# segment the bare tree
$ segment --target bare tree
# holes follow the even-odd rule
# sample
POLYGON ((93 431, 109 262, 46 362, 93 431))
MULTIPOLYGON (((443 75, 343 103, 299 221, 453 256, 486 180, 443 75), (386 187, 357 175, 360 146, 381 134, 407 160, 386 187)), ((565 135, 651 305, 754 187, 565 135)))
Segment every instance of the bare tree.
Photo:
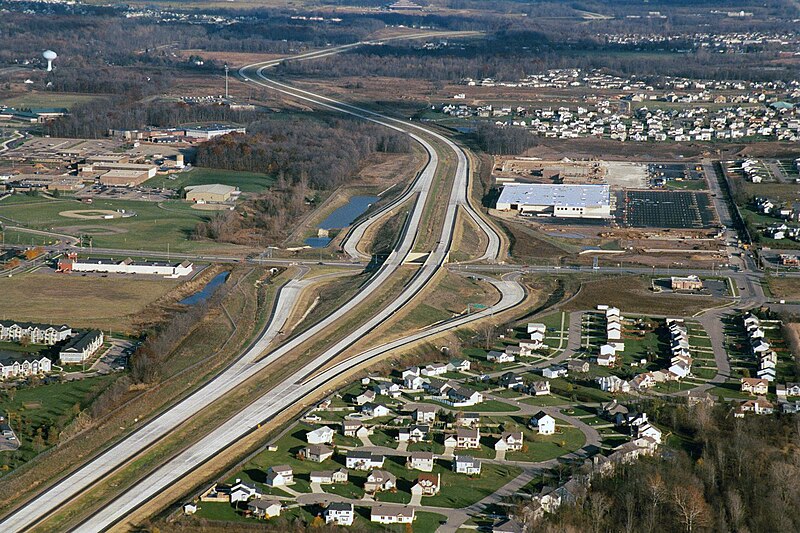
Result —
POLYGON ((709 520, 711 514, 709 505, 706 501, 702 492, 697 486, 691 485, 686 486, 677 486, 672 491, 671 500, 680 520, 688 533, 692 533, 695 527, 705 525, 709 520))

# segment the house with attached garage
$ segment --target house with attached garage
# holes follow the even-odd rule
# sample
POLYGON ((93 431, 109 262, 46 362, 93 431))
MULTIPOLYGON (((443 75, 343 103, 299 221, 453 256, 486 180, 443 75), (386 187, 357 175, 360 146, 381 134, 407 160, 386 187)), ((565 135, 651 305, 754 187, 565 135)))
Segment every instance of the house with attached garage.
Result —
POLYGON ((562 377, 566 377, 568 373, 566 367, 554 365, 544 368, 542 372, 543 377, 554 379, 562 377))
POLYGON ((409 469, 420 470, 420 471, 431 472, 434 466, 434 456, 432 452, 411 452, 408 458, 406 465, 409 469))
POLYGON ((382 491, 386 491, 394 489, 397 485, 397 477, 388 471, 383 470, 373 469, 367 477, 364 486, 365 493, 374 493, 382 491))
POLYGON ((423 376, 439 376, 447 373, 448 369, 446 364, 440 363, 433 363, 423 368, 421 372, 423 376))
POLYGON ((791 383, 791 382, 786 384, 786 395, 789 396, 800 396, 800 383, 791 383))
POLYGON ((379 454, 374 454, 371 452, 363 450, 348 450, 346 457, 346 462, 345 466, 349 469, 352 469, 366 471, 376 468, 382 468, 385 460, 384 456, 379 454))
POLYGON ((454 457, 453 466, 453 470, 457 473, 471 475, 479 475, 481 472, 481 463, 478 459, 468 456, 458 455, 454 457))
POLYGON ((458 387, 449 389, 446 393, 447 395, 446 403, 455 407, 464 407, 476 405, 483 402, 483 395, 479 392, 473 390, 459 385, 458 387))
POLYGON ((515 362, 515 356, 506 352, 502 352, 494 350, 487 353, 487 361, 491 362, 500 363, 511 363, 515 362))
POLYGON ((399 397, 401 393, 399 384, 391 382, 380 382, 373 387, 373 390, 379 395, 389 396, 394 398, 399 397))
POLYGON ((542 435, 551 435, 555 433, 555 419, 543 411, 540 411, 530 419, 530 426, 535 429, 538 429, 538 433, 542 435))
POLYGON ((237 479, 229 491, 231 503, 236 503, 242 501, 246 502, 253 498, 259 498, 263 495, 256 486, 241 482, 241 479, 237 479))
POLYGON ((572 360, 567 361, 567 367, 569 372, 584 373, 589 372, 589 365, 588 361, 575 359, 570 359, 572 360))
POLYGON ((382 524, 395 524, 399 523, 412 524, 415 518, 415 512, 414 508, 397 506, 379 505, 371 508, 370 521, 382 524))
POLYGON ((425 405, 421 405, 415 408, 413 412, 413 417, 414 421, 420 424, 429 424, 435 422, 436 418, 437 409, 435 406, 425 405))
POLYGON ((518 390, 524 388, 525 384, 523 378, 519 375, 512 372, 507 372, 500 377, 499 381, 499 385, 507 389, 518 390))
POLYGON ((448 390, 452 388, 447 382, 435 378, 431 378, 423 384, 423 389, 428 393, 434 395, 440 395, 445 394, 448 390))
POLYGON ((281 502, 274 500, 258 498, 248 502, 247 508, 253 517, 268 519, 274 517, 280 516, 282 508, 281 502))
POLYGON ((306 433, 306 439, 309 444, 329 444, 333 442, 334 434, 334 430, 327 426, 323 426, 312 431, 306 433))
POLYGON ((448 370, 456 372, 465 372, 471 370, 471 361, 466 359, 458 358, 451 358, 448 364, 448 370))
POLYGON ((549 395, 551 392, 550 385, 549 381, 544 380, 542 381, 536 381, 532 382, 528 389, 528 393, 537 396, 549 395))
POLYGON ((266 480, 266 484, 271 487, 276 487, 290 485, 294 483, 293 476, 293 471, 291 467, 287 465, 276 465, 278 466, 273 466, 268 469, 266 480))
POLYGON ((435 474, 431 473, 424 473, 419 475, 416 484, 411 487, 411 495, 418 494, 422 496, 434 496, 439 493, 441 485, 441 476, 439 473, 435 474))
POLYGON ((353 420, 343 420, 342 425, 342 431, 344 436, 349 437, 355 437, 357 432, 362 426, 361 422, 353 420))
POLYGON ((768 382, 766 379, 752 378, 741 378, 741 391, 744 392, 755 395, 766 395, 768 391, 768 382))
POLYGON ((356 405, 361 406, 374 401, 377 396, 375 390, 367 390, 359 395, 355 397, 355 401, 356 405))
POLYGON ((327 507, 323 513, 326 524, 332 524, 338 526, 352 526, 355 516, 354 507, 352 503, 336 502, 332 502, 327 507))
POLYGON ((527 323, 526 331, 529 335, 537 332, 544 334, 546 331, 546 325, 543 323, 527 323))
POLYGON ((310 482, 322 485, 341 483, 346 483, 349 478, 349 473, 345 468, 333 471, 312 471, 310 474, 310 482))
POLYGON ((364 415, 375 418, 387 416, 391 414, 391 410, 387 407, 381 404, 367 403, 361 407, 361 411, 364 415))
POLYGON ((334 453, 333 449, 325 445, 318 445, 310 445, 304 448, 301 452, 301 456, 306 460, 320 463, 332 457, 334 453))
POLYGON ((520 451, 523 447, 523 432, 504 432, 494 446, 495 450, 500 451, 520 451))
POLYGON ((455 425, 463 427, 474 427, 480 424, 480 414, 472 412, 459 412, 456 416, 455 425))
POLYGON ((400 442, 410 442, 414 443, 427 440, 429 435, 430 427, 426 425, 413 425, 407 428, 399 428, 397 440, 400 442))
POLYGON ((456 448, 461 449, 480 449, 480 433, 478 429, 473 429, 459 428, 456 432, 456 448))

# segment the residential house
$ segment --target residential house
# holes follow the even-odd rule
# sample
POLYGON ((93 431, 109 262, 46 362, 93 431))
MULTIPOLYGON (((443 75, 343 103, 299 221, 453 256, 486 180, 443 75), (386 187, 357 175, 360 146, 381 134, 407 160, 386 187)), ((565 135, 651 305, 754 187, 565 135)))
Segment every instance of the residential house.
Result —
POLYGON ((266 484, 271 487, 278 487, 294 484, 293 475, 293 471, 291 467, 287 465, 277 465, 269 468, 267 473, 266 484))
POLYGON ((529 393, 535 396, 539 396, 548 395, 551 393, 549 381, 541 380, 543 381, 536 381, 532 382, 529 388, 529 393))
POLYGON ((523 446, 523 432, 504 432, 495 444, 495 450, 502 451, 520 451, 523 446))
POLYGON ((480 433, 478 429, 472 429, 460 428, 456 430, 456 448, 461 449, 480 449, 480 433))
POLYGON ((310 445, 306 447, 301 451, 301 455, 304 459, 319 463, 331 458, 334 453, 333 449, 323 444, 316 444, 314 445, 310 445))
POLYGON ((455 407, 463 407, 477 405, 483 401, 483 395, 479 392, 473 390, 459 385, 458 387, 449 389, 447 392, 447 400, 445 402, 455 407))
POLYGON ((445 448, 455 448, 457 444, 457 440, 455 435, 452 434, 450 435, 445 436, 444 440, 444 444, 445 448))
POLYGON ((636 376, 629 382, 632 389, 639 391, 643 391, 648 389, 656 385, 656 382, 651 373, 647 372, 636 376))
POLYGON ((791 382, 786 384, 786 395, 790 397, 796 396, 800 396, 800 383, 791 382))
POLYGON ((425 405, 419 405, 413 412, 413 420, 419 424, 430 424, 435 422, 436 418, 437 409, 435 406, 425 405))
POLYGON ((768 382, 766 379, 754 378, 741 378, 741 391, 744 392, 755 395, 765 395, 768 391, 768 382))
POLYGON ((758 415, 768 415, 774 413, 774 405, 763 396, 759 396, 758 398, 751 400, 747 400, 741 403, 736 409, 734 413, 735 417, 739 418, 743 417, 745 413, 752 413, 758 415))
POLYGON ((524 525, 520 522, 512 518, 508 518, 498 522, 498 523, 492 526, 492 533, 524 533, 526 529, 524 525))
POLYGON ((374 493, 382 491, 386 491, 394 489, 397 485, 397 479, 395 475, 387 471, 383 470, 373 469, 367 477, 364 486, 365 493, 374 493))
POLYGON ((567 376, 567 368, 560 366, 554 365, 543 369, 542 374, 545 378, 553 379, 567 376))
POLYGON ((46 357, 40 357, 36 354, 24 355, 18 358, 10 355, 0 354, 0 378, 5 379, 50 373, 52 366, 50 359, 46 357))
POLYGON ((529 335, 533 333, 538 332, 543 334, 546 333, 546 325, 543 323, 528 323, 526 330, 529 335))
POLYGON ((213 483, 206 491, 201 494, 200 499, 201 502, 217 502, 230 503, 230 491, 231 487, 225 486, 220 486, 216 483, 213 483))
POLYGON ((480 414, 472 412, 459 412, 456 416, 456 420, 455 422, 457 426, 466 427, 473 427, 477 426, 480 422, 480 414))
POLYGON ((342 425, 342 431, 344 436, 349 437, 356 437, 356 433, 362 426, 361 422, 354 420, 343 420, 342 425))
POLYGON ((612 375, 610 376, 604 376, 597 378, 597 382, 602 390, 606 392, 617 393, 626 393, 630 392, 630 386, 629 382, 623 380, 617 376, 612 375))
POLYGON ((322 485, 341 483, 346 483, 349 478, 349 473, 345 468, 333 471, 314 471, 310 472, 310 482, 322 485))
POLYGON ((369 417, 375 418, 380 417, 388 416, 391 414, 391 410, 387 407, 381 404, 368 403, 361 406, 361 413, 369 417))
POLYGON ((417 375, 409 375, 403 378, 403 385, 406 389, 411 390, 419 390, 423 388, 425 381, 421 376, 417 375))
POLYGON ((429 365, 422 369, 421 374, 424 376, 439 376, 447 373, 448 369, 446 364, 440 363, 434 363, 429 365))
POLYGON ((517 374, 511 372, 507 372, 500 377, 499 382, 500 385, 508 389, 520 390, 520 389, 524 388, 524 382, 522 377, 517 374))
POLYGON ((572 360, 567 361, 567 368, 569 372, 585 373, 589 371, 589 365, 588 361, 575 359, 570 359, 572 360))
POLYGON ((369 403, 374 402, 377 396, 376 392, 373 390, 366 390, 361 394, 355 397, 355 405, 362 406, 369 403))
POLYGON ((411 494, 419 494, 423 496, 434 496, 439 493, 441 485, 441 476, 439 473, 435 474, 431 473, 423 473, 418 476, 417 483, 411 487, 411 494))
POLYGON ((423 384, 423 389, 428 393, 434 395, 443 395, 453 387, 445 381, 433 378, 431 378, 423 384))
POLYGON ((555 419, 543 411, 540 411, 530 419, 530 426, 535 429, 538 429, 538 433, 542 435, 551 435, 555 433, 555 419))
POLYGON ((229 491, 230 496, 229 501, 232 503, 236 503, 242 501, 246 502, 253 498, 260 498, 262 494, 257 487, 244 483, 238 478, 229 491))
POLYGON ((400 428, 398 434, 397 440, 400 442, 410 442, 414 443, 424 441, 428 439, 430 428, 426 425, 413 425, 407 428, 400 428))
POLYGON ((455 455, 453 463, 453 470, 457 473, 471 475, 479 475, 481 472, 481 461, 470 456, 455 455))
POLYGON ((502 352, 493 350, 487 353, 487 361, 491 362, 500 363, 511 363, 515 362, 515 356, 506 352, 502 352))
POLYGON ((260 518, 268 519, 274 517, 280 516, 282 505, 280 501, 261 498, 257 498, 248 502, 247 508, 251 515, 260 518))
POLYGON ((355 516, 354 507, 352 503, 337 502, 333 502, 328 505, 323 513, 326 524, 332 524, 338 526, 352 526, 355 516))
POLYGON ((333 441, 335 431, 328 426, 324 426, 311 431, 306 433, 306 439, 309 444, 331 444, 333 441))
POLYGON ((54 326, 45 324, 0 320, 0 341, 15 342, 19 343, 24 340, 32 344, 37 344, 54 345, 69 338, 72 334, 71 328, 65 325, 54 326))
POLYGON ((432 452, 412 452, 409 456, 406 464, 408 468, 427 472, 431 472, 434 466, 434 456, 432 452))
POLYGON ((465 372, 471 370, 471 361, 467 359, 457 358, 451 358, 448 364, 448 370, 456 372, 465 372))
POLYGON ((385 381, 376 384, 373 389, 377 395, 389 396, 395 398, 401 395, 400 387, 398 384, 391 382, 385 382, 385 381))
POLYGON ((384 456, 367 451, 361 450, 349 450, 346 455, 346 468, 351 469, 366 471, 376 468, 382 468, 385 460, 384 456))
POLYGON ((412 524, 415 518, 415 512, 414 508, 397 506, 379 505, 371 508, 370 521, 382 524, 392 524, 401 523, 412 524))

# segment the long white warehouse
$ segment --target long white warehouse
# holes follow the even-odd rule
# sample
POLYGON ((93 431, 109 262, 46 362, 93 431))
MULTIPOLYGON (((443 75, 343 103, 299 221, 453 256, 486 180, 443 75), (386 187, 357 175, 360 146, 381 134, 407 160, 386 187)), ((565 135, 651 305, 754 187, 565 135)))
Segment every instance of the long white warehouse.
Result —
POLYGON ((611 217, 610 198, 610 190, 607 184, 590 185, 586 184, 509 184, 504 186, 496 205, 497 209, 503 211, 515 210, 522 214, 533 214, 541 216, 548 216, 574 218, 590 218, 599 219, 611 217))
POLYGON ((66 257, 59 260, 57 266, 59 272, 87 272, 129 274, 161 275, 166 277, 175 278, 191 274, 193 270, 193 263, 186 261, 179 263, 153 262, 136 262, 129 258, 122 260, 95 258, 78 259, 76 253, 69 253, 66 257))

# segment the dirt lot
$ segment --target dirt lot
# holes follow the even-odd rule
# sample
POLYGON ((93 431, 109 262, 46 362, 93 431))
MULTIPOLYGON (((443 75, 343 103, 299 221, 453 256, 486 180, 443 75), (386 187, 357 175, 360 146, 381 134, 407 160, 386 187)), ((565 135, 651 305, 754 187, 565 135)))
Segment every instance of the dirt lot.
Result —
POLYGON ((579 310, 594 309, 599 304, 605 304, 619 307, 622 313, 647 313, 655 315, 688 316, 707 308, 722 304, 722 300, 706 297, 691 296, 663 295, 655 294, 649 290, 649 279, 642 276, 616 276, 584 282, 576 296, 565 305, 565 310, 579 310))
POLYGON ((767 276, 767 281, 769 289, 774 298, 779 299, 785 299, 791 301, 795 301, 800 300, 800 278, 781 277, 767 276))
POLYGON ((98 328, 127 333, 135 333, 143 326, 157 318, 161 314, 150 306, 180 285, 181 281, 156 278, 151 279, 71 275, 37 273, 17 275, 12 278, 0 278, 0 316, 17 320, 51 323, 64 323, 76 328, 98 328))

